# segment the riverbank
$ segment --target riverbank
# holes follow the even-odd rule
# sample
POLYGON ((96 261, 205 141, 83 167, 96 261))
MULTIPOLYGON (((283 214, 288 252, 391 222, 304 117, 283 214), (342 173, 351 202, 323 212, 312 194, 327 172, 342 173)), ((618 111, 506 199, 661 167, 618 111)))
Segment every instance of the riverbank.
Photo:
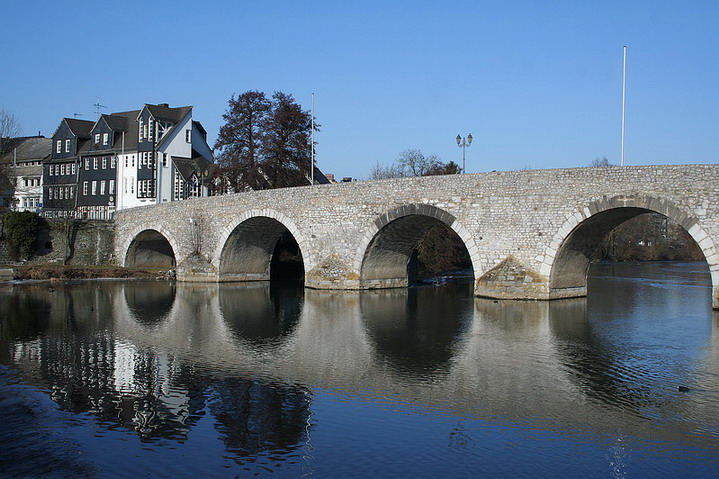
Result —
POLYGON ((16 280, 44 280, 87 279, 114 278, 156 278, 162 274, 155 271, 149 271, 110 266, 77 266, 55 265, 25 265, 13 267, 14 272, 13 277, 16 280))

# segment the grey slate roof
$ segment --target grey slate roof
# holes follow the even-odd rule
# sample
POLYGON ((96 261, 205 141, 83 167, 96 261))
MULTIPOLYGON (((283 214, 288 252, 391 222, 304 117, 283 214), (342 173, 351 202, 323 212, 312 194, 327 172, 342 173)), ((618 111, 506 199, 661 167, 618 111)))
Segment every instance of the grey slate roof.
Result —
POLYGON ((4 146, 8 145, 7 152, 0 160, 3 163, 12 163, 15 154, 17 161, 44 160, 50 156, 52 144, 52 139, 43 137, 17 137, 10 139, 10 142, 6 142, 4 146))
POLYGON ((89 138, 94 122, 86 120, 82 120, 74 118, 63 118, 72 132, 74 134, 79 138, 89 138))
POLYGON ((169 121, 173 123, 177 123, 184 118, 186 114, 192 110, 192 106, 176 107, 172 107, 161 105, 146 104, 145 105, 156 120, 169 121))
POLYGON ((127 120, 125 117, 114 114, 103 114, 101 116, 113 131, 118 132, 126 131, 127 127, 127 120))

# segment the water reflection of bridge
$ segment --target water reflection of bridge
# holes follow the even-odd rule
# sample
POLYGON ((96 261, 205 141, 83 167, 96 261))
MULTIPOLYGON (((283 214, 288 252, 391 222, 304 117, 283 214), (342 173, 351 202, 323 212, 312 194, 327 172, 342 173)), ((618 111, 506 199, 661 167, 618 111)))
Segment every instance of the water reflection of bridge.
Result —
MULTIPOLYGON (((68 411, 92 411, 101 421, 118 422, 148 440, 159 437, 183 440, 201 417, 210 390, 216 398, 209 408, 228 449, 241 456, 265 448, 291 448, 304 441, 312 394, 302 384, 386 402, 401 401, 488 420, 522 424, 559 431, 583 431, 592 435, 622 430, 628 434, 671 440, 681 437, 707 447, 703 435, 685 435, 693 426, 716 424, 715 414, 705 405, 656 386, 657 370, 636 368, 631 377, 622 374, 637 360, 603 334, 601 324, 588 318, 585 298, 555 302, 500 302, 471 298, 471 286, 454 285, 455 292, 435 288, 347 293, 276 288, 269 285, 138 283, 62 287, 48 293, 48 286, 23 287, 24 294, 12 294, 12 305, 4 294, 0 314, 15 319, 0 322, 0 362, 15 364, 29 382, 47 387, 55 401, 68 411), (655 428, 645 415, 663 409, 691 421, 678 421, 670 427, 655 428), (9 307, 18 313, 6 315, 9 307)), ((698 370, 715 361, 719 343, 715 321, 709 358, 696 357, 698 370)))

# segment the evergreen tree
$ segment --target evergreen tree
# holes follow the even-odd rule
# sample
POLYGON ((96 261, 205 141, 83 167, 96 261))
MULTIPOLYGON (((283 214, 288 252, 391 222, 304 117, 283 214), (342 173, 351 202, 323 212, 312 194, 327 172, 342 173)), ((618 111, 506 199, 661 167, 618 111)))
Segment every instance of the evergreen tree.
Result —
POLYGON ((235 192, 243 191, 248 188, 255 189, 263 189, 267 187, 266 182, 262 176, 259 167, 262 161, 261 154, 266 134, 266 126, 272 105, 263 92, 255 91, 247 91, 237 97, 233 96, 229 101, 228 109, 223 116, 225 123, 221 128, 214 147, 220 151, 217 158, 221 176, 235 192))
POLYGON ((220 186, 217 190, 222 190, 225 185, 237 192, 248 188, 255 189, 276 188, 309 184, 311 157, 311 140, 312 120, 311 113, 302 109, 290 94, 275 92, 269 100, 262 91, 249 91, 230 99, 228 110, 223 116, 225 123, 221 128, 215 148, 219 149, 218 162, 219 168, 216 173, 215 183, 220 186))
POLYGON ((276 91, 272 98, 272 108, 266 123, 262 166, 269 178, 273 187, 282 187, 304 185, 309 184, 311 161, 311 134, 312 120, 310 112, 304 111, 291 95, 276 91))

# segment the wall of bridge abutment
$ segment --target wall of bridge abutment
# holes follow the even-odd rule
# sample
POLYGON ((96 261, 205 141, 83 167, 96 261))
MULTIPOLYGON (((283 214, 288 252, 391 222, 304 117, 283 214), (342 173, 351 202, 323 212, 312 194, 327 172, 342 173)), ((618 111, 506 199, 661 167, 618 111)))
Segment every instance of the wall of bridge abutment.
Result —
POLYGON ((306 286, 321 289, 360 289, 407 286, 407 278, 397 271, 418 232, 438 222, 452 229, 465 245, 472 262, 477 295, 497 298, 542 300, 586 295, 586 255, 592 238, 628 216, 649 211, 661 212, 685 227, 705 254, 713 280, 713 306, 719 308, 719 257, 715 246, 719 238, 719 165, 674 165, 656 166, 537 170, 398 179, 258 191, 136 208, 118 212, 116 219, 115 254, 118 263, 126 264, 130 247, 142 231, 155 230, 166 238, 174 254, 178 280, 193 281, 265 280, 269 277, 272 249, 280 234, 289 232, 298 244, 304 264, 306 286))

